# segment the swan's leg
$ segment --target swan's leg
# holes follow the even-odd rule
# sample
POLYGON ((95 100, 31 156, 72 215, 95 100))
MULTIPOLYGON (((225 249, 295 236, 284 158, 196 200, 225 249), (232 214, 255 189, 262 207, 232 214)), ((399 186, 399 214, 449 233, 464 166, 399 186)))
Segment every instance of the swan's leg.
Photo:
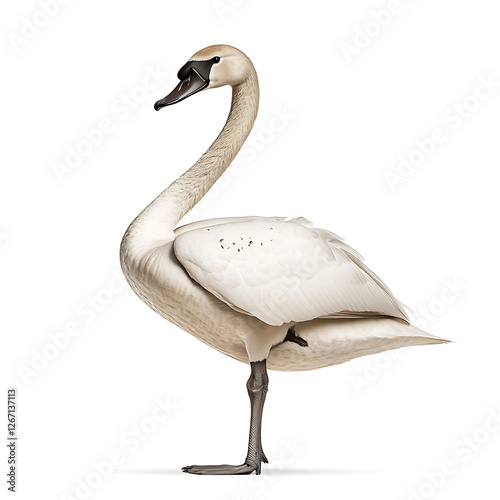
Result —
POLYGON ((247 388, 251 403, 251 416, 248 451, 245 462, 254 466, 257 474, 260 474, 262 460, 268 461, 262 450, 261 437, 261 428, 263 409, 266 396, 268 389, 268 378, 266 366, 266 360, 251 363, 252 372, 247 384, 247 388))
POLYGON ((259 475, 261 471, 261 462, 267 463, 267 459, 262 449, 261 438, 261 428, 263 408, 268 387, 268 378, 266 366, 266 360, 263 361, 251 362, 251 374, 247 384, 247 388, 251 404, 251 417, 248 450, 247 456, 243 465, 196 465, 184 467, 182 471, 193 474, 214 475, 249 474, 255 471, 259 475))

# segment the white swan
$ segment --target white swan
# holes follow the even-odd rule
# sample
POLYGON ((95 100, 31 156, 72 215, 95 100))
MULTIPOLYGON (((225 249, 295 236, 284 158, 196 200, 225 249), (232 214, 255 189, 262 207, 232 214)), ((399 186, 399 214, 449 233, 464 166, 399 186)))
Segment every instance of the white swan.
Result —
POLYGON ((293 219, 266 217, 225 218, 202 221, 175 228, 183 216, 195 206, 231 163, 251 131, 258 110, 259 90, 255 69, 245 54, 230 45, 214 45, 199 51, 178 72, 180 83, 169 95, 155 104, 155 110, 176 103, 200 90, 232 85, 231 110, 223 130, 211 146, 192 167, 157 197, 132 223, 124 235, 121 247, 121 264, 128 282, 140 298, 159 314, 220 352, 251 365, 251 374, 247 386, 251 402, 251 420, 248 453, 243 465, 192 466, 183 468, 185 472, 200 474, 260 474, 261 462, 267 462, 260 439, 262 411, 268 384, 266 366, 275 370, 309 370, 341 363, 357 357, 400 347, 448 342, 410 325, 404 307, 377 276, 363 264, 361 256, 333 233, 315 228, 303 218, 293 219))

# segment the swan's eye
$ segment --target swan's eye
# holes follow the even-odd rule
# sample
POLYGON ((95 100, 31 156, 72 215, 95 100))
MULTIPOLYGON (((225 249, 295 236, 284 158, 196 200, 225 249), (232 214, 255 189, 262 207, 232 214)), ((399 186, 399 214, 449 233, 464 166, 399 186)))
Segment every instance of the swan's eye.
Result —
POLYGON ((217 63, 219 63, 221 58, 217 56, 213 58, 212 61, 212 62, 216 64, 217 63))
POLYGON ((181 88, 184 88, 188 86, 189 84, 189 83, 187 80, 183 82, 181 86, 181 88))

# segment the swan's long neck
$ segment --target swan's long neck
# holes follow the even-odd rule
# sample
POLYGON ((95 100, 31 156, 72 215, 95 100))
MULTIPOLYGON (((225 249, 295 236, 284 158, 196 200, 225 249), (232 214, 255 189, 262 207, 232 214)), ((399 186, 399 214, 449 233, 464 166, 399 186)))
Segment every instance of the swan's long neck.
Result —
POLYGON ((132 222, 123 239, 122 247, 137 255, 173 239, 174 235, 173 231, 178 223, 202 198, 229 166, 250 133, 257 115, 259 99, 259 90, 257 76, 254 70, 243 83, 233 87, 230 113, 223 129, 215 141, 193 166, 167 188, 132 222))

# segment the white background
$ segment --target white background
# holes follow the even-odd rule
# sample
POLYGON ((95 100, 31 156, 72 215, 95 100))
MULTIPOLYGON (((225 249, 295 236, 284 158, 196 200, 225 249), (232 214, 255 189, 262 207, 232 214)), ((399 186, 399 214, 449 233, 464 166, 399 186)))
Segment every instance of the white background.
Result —
POLYGON ((17 386, 19 393, 19 456, 18 499, 83 498, 79 481, 93 483, 88 498, 197 498, 212 499, 325 498, 394 500, 494 498, 499 494, 500 425, 488 415, 499 414, 499 337, 497 321, 498 193, 500 86, 479 101, 473 97, 481 78, 500 83, 498 7, 493 1, 403 1, 382 28, 373 14, 396 4, 385 1, 183 1, 68 1, 47 22, 37 1, 23 0, 2 6, 2 161, 0 244, 4 387, 17 386), (156 114, 152 105, 176 85, 176 72, 194 52, 213 43, 227 43, 242 49, 255 63, 261 86, 260 112, 255 128, 257 154, 249 152, 190 220, 222 216, 261 215, 303 216, 337 233, 367 257, 367 263, 415 313, 430 332, 457 342, 447 345, 410 348, 312 372, 272 373, 264 417, 263 444, 271 463, 260 477, 200 477, 181 474, 180 467, 194 463, 241 463, 246 453, 249 407, 245 385, 249 368, 216 352, 154 314, 119 279, 118 247, 127 225, 151 199, 194 162, 220 131, 229 108, 230 88, 202 93, 156 114), (416 149, 415 141, 429 139, 435 128, 442 128, 447 138, 392 190, 385 176, 416 149), (76 167, 58 177, 54 169, 104 118, 112 128, 76 167), (118 472, 97 476, 93 465, 119 453, 124 458, 118 472), (155 424, 156 398, 168 398, 176 408, 164 422, 155 424), (121 437, 142 424, 149 433, 136 450, 121 437), (56 353, 52 339, 71 324, 80 330, 56 353), (268 132, 273 117, 279 112, 293 115, 280 131, 268 132), (148 89, 138 88, 151 70, 159 71, 158 81, 147 80, 148 89), (453 118, 464 101, 470 109, 468 118, 453 118), (359 45, 348 61, 345 44, 359 45), (436 473, 446 461, 453 474, 436 473), (25 27, 35 16, 40 27, 25 27), (99 311, 89 312, 94 297, 99 311))

